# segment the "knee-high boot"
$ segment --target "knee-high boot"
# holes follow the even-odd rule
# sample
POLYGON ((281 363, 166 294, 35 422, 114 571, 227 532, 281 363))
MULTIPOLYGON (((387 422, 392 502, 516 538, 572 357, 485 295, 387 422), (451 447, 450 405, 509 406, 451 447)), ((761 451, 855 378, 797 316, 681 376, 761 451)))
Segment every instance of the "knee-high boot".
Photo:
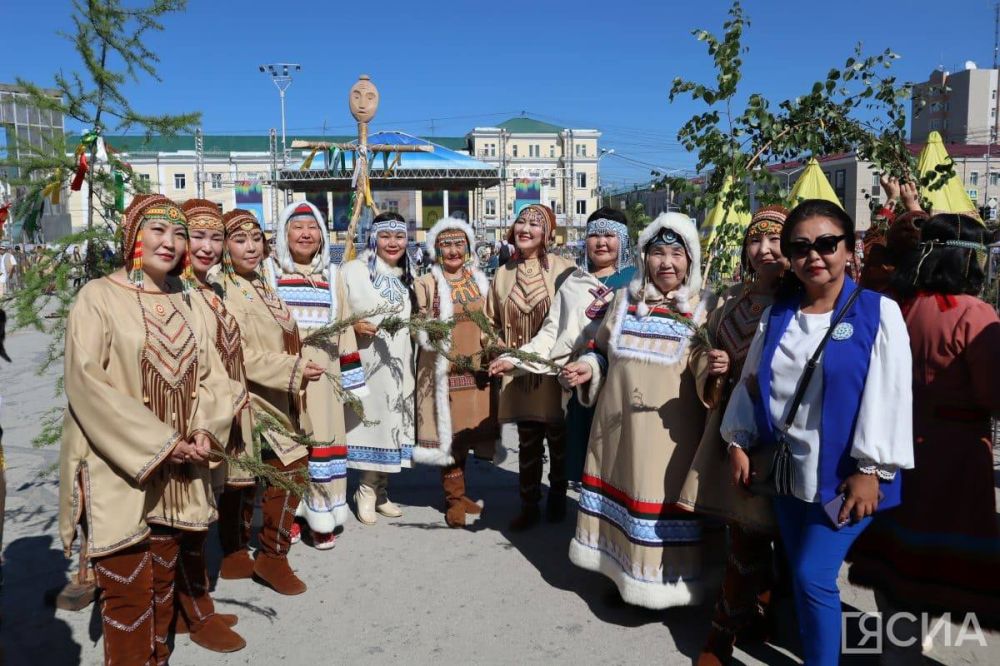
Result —
POLYGON ((153 533, 150 537, 150 548, 152 563, 154 599, 153 608, 156 662, 159 665, 168 663, 170 655, 168 640, 175 617, 175 579, 177 563, 179 558, 179 534, 174 529, 154 527, 153 533))
POLYGON ((94 559, 94 569, 97 585, 100 589, 100 609, 102 621, 104 646, 104 661, 105 665, 132 664, 145 666, 155 663, 155 634, 153 612, 153 576, 149 541, 144 542, 107 556, 94 559))
POLYGON ((206 649, 217 652, 232 652, 244 648, 247 643, 229 627, 236 624, 237 616, 219 614, 215 612, 214 602, 209 592, 204 550, 207 532, 187 532, 181 536, 180 555, 176 571, 176 597, 179 611, 176 626, 176 633, 181 633, 185 630, 189 631, 191 640, 206 649))
MULTIPOLYGON (((287 560, 287 554, 291 545, 291 530, 299 500, 294 494, 280 488, 269 486, 264 491, 262 504, 263 514, 263 524, 259 535, 260 547, 254 563, 253 578, 283 595, 297 595, 306 591, 306 585, 293 572, 287 560)), ((305 481, 306 460, 304 458, 284 466, 276 457, 265 461, 280 471, 305 481)))
POLYGON ((223 556, 220 572, 220 577, 224 579, 243 579, 252 577, 254 564, 249 552, 249 544, 256 486, 247 488, 228 488, 220 495, 218 529, 223 556))
POLYGON ((539 521, 540 514, 539 505, 541 498, 541 483, 543 468, 544 443, 546 427, 544 423, 536 422, 519 422, 517 426, 519 438, 519 482, 522 507, 520 514, 513 519, 509 526, 512 531, 519 531, 529 528, 539 521))
POLYGON ((551 522, 561 522, 566 516, 566 498, 568 485, 566 463, 567 431, 564 423, 546 424, 545 433, 548 444, 550 469, 549 474, 549 490, 546 506, 546 519, 551 522))
POLYGON ((445 517, 446 523, 450 528, 465 528, 466 522, 465 490, 464 467, 454 464, 441 469, 442 485, 444 490, 447 508, 445 517))

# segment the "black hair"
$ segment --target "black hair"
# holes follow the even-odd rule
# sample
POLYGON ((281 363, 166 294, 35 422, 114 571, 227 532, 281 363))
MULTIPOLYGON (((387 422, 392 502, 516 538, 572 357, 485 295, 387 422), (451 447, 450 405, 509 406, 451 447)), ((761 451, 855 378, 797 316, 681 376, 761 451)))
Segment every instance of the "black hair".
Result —
MULTIPOLYGON (((418 303, 413 284, 413 266, 410 266, 409 249, 409 241, 407 238, 407 243, 401 260, 403 263, 401 281, 407 290, 411 307, 411 313, 416 313, 418 310, 418 303)), ((385 211, 375 216, 372 221, 372 224, 387 221, 407 222, 401 214, 392 211, 385 211)))
MULTIPOLYGON (((780 239, 781 254, 791 259, 790 246, 794 231, 799 224, 816 217, 823 217, 833 220, 847 238, 845 242, 849 252, 853 254, 856 229, 854 221, 846 211, 835 203, 822 199, 808 199, 801 202, 791 210, 782 228, 780 239)), ((804 288, 801 282, 792 270, 787 270, 778 289, 778 297, 783 299, 799 296, 804 288)))
POLYGON ((985 228, 976 220, 963 214, 936 214, 921 225, 921 245, 906 255, 893 275, 890 283, 894 293, 904 301, 920 291, 953 295, 964 294, 978 296, 985 282, 985 273, 980 261, 983 257, 974 249, 942 245, 947 241, 960 241, 983 244, 985 228))
POLYGON ((627 218, 621 211, 608 207, 601 207, 596 210, 588 217, 587 221, 588 223, 599 219, 605 219, 627 225, 627 218))

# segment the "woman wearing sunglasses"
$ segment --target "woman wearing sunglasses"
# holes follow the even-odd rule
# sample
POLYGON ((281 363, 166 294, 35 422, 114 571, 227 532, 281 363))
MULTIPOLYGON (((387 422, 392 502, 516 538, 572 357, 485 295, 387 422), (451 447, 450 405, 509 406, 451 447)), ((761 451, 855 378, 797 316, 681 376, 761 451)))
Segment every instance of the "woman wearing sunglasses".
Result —
POLYGON ((855 232, 853 220, 837 205, 823 200, 806 200, 792 210, 781 232, 781 247, 791 266, 774 305, 763 314, 740 380, 724 416, 721 430, 724 440, 754 456, 758 464, 751 467, 749 455, 737 455, 736 471, 743 484, 775 493, 774 509, 791 570, 805 663, 811 665, 838 664, 841 641, 841 609, 837 577, 849 547, 870 522, 874 511, 900 504, 900 480, 896 470, 913 466, 911 391, 912 364, 906 327, 897 304, 877 293, 860 289, 846 274, 855 232), (814 374, 806 366, 815 360, 814 374))

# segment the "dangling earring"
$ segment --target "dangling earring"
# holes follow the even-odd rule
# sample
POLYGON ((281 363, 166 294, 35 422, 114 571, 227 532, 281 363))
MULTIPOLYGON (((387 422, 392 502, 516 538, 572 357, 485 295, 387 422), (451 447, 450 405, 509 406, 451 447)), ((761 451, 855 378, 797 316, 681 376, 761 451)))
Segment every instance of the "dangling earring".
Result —
POLYGON ((191 261, 191 256, 189 251, 185 251, 183 262, 183 266, 181 274, 182 290, 184 293, 188 293, 194 289, 195 289, 195 278, 191 261))
POLYGON ((139 289, 143 289, 143 281, 142 258, 143 254, 142 231, 141 228, 137 233, 133 249, 131 270, 127 276, 132 285, 139 289))

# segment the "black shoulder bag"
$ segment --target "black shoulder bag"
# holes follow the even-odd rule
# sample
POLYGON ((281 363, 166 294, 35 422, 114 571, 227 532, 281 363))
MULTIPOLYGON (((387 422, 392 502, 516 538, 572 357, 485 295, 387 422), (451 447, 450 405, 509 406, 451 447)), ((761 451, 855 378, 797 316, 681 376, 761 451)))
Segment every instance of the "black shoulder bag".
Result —
MULTIPOLYGON (((755 446, 749 453, 751 461, 751 479, 749 490, 756 495, 771 496, 792 494, 794 471, 790 446, 787 435, 828 340, 856 301, 862 289, 859 285, 853 292, 843 307, 832 320, 829 328, 808 362, 796 390, 788 413, 772 444, 755 446), (766 474, 755 474, 754 469, 766 470, 766 474)), ((763 405, 764 410, 770 409, 768 405, 763 405)))

